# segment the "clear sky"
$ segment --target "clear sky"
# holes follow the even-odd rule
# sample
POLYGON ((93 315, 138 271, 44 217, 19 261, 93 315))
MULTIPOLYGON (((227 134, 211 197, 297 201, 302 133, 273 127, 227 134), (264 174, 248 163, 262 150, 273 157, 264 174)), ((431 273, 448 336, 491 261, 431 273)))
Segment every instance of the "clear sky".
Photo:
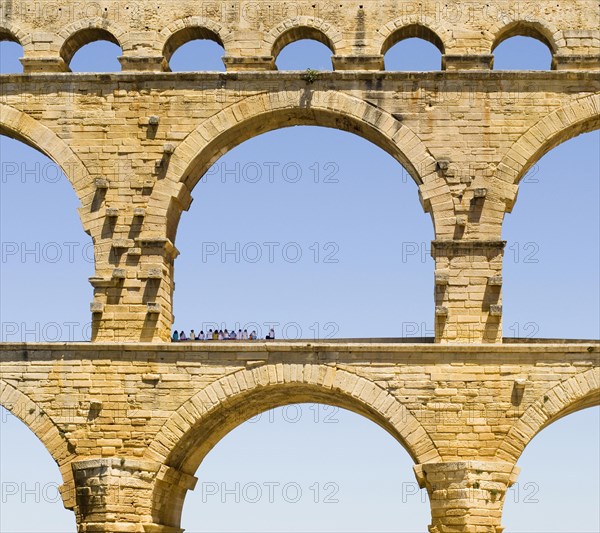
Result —
MULTIPOLYGON (((274 322, 279 337, 431 336, 433 327, 433 262, 429 255, 433 224, 419 205, 416 185, 395 160, 369 142, 350 134, 322 128, 300 127, 271 132, 243 143, 221 158, 195 190, 193 207, 182 218, 176 245, 182 253, 176 263, 175 326, 188 330, 213 321, 231 327, 253 323, 262 328, 274 322)), ((358 415, 322 406, 305 405, 268 412, 234 430, 218 444, 198 471, 198 488, 185 502, 183 525, 190 532, 303 531, 424 532, 429 521, 429 508, 422 492, 417 490, 409 456, 384 430, 358 415)), ((599 338, 599 135, 597 131, 564 143, 545 156, 523 182, 514 212, 505 219, 504 237, 508 242, 504 271, 504 336, 599 338)), ((89 304, 93 293, 86 279, 93 274, 91 242, 82 231, 77 212, 78 202, 67 180, 47 157, 4 136, 0 140, 0 241, 1 341, 86 340, 89 336, 89 304)), ((508 533, 590 533, 599 531, 599 408, 573 414, 547 428, 534 440, 519 462, 523 470, 517 487, 508 494, 504 520, 508 533)), ((57 498, 58 470, 33 434, 6 411, 0 411, 0 532, 75 532, 74 519, 57 498)), ((514 38, 497 48, 495 68, 548 68, 550 56, 544 46, 530 39, 514 38)), ((385 59, 388 70, 436 70, 441 60, 434 46, 411 39, 394 47, 385 59)), ((301 42, 288 46, 277 60, 280 69, 331 69, 330 52, 319 43, 301 42)), ((223 70, 218 46, 193 43, 181 48, 170 62, 174 70, 223 70)), ((99 42, 82 49, 73 60, 72 70, 118 71, 117 47, 99 42)), ((0 43, 0 73, 20 70, 18 46, 0 43)))

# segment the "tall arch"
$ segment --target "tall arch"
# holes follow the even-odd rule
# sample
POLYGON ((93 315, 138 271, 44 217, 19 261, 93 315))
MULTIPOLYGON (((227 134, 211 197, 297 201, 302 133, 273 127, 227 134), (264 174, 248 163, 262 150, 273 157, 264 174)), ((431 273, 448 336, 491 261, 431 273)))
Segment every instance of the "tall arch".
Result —
POLYGON ((282 49, 289 44, 302 39, 309 39, 317 41, 325 45, 335 54, 343 37, 341 32, 335 28, 329 23, 315 17, 302 16, 296 18, 284 21, 274 28, 266 37, 266 43, 273 58, 277 58, 282 49))
MULTIPOLYGON (((181 406, 163 426, 148 448, 148 458, 160 462, 189 479, 194 474, 206 455, 226 434, 255 415, 273 408, 295 403, 316 402, 344 408, 366 417, 385 429, 398 440, 416 462, 439 462, 441 458, 435 445, 418 420, 388 391, 374 383, 347 370, 328 365, 296 364, 267 364, 256 368, 239 370, 209 385, 181 406)), ((159 483, 155 490, 153 507, 159 515, 153 518, 158 523, 179 528, 183 503, 182 491, 166 490, 159 483)))
POLYGON ((87 169, 83 163, 64 140, 59 137, 50 129, 26 114, 8 105, 0 103, 0 134, 16 139, 41 152, 58 164, 69 180, 79 199, 81 199, 83 188, 90 184, 91 178, 87 169))
POLYGON ((215 42, 224 48, 230 36, 229 32, 220 24, 209 19, 198 17, 186 17, 186 18, 175 21, 161 31, 164 41, 162 48, 163 55, 168 63, 174 52, 180 47, 190 41, 198 39, 207 39, 215 42))
MULTIPOLYGON (((600 94, 595 94, 577 100, 553 112, 542 119, 519 138, 511 147, 498 166, 497 178, 509 184, 517 185, 535 163, 549 151, 560 144, 583 133, 593 131, 600 128, 600 94)), ((513 197, 508 199, 508 206, 512 205, 516 199, 516 187, 513 197)))
POLYGON ((592 368, 586 371, 573 376, 558 384, 549 390, 529 407, 509 431, 495 454, 498 459, 515 463, 518 459, 529 442, 542 430, 557 420, 572 413, 586 408, 600 405, 600 369, 592 368))
MULTIPOLYGON (((424 144, 412 130, 398 121, 390 114, 357 98, 332 91, 313 91, 305 88, 305 84, 301 82, 298 88, 282 93, 263 94, 250 97, 220 112, 202 123, 178 146, 170 160, 167 174, 157 187, 157 198, 167 194, 172 198, 168 218, 167 237, 174 242, 181 210, 189 207, 192 190, 215 161, 232 148, 257 135, 280 128, 301 125, 311 125, 329 127, 356 134, 363 137, 383 149, 403 165, 421 189, 421 194, 427 204, 426 191, 430 189, 438 196, 450 194, 447 183, 439 178, 436 172, 436 161, 424 144)), ((431 213, 435 223, 436 213, 433 207, 431 213)))
POLYGON ((126 31, 102 18, 88 19, 75 22, 62 30, 59 35, 63 40, 60 50, 60 55, 67 66, 69 65, 76 52, 84 46, 90 43, 101 40, 109 41, 125 50, 128 37, 126 31))
POLYGON ((74 447, 40 406, 23 393, 4 380, 0 380, 0 403, 3 407, 20 420, 37 436, 59 467, 63 481, 61 493, 66 508, 72 508, 74 504, 73 479, 70 463, 76 456, 74 447))

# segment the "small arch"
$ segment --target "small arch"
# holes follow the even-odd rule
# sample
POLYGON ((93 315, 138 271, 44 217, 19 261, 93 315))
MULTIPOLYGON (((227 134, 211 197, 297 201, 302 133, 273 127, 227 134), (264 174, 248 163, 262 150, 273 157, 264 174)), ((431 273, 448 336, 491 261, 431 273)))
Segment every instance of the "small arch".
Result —
POLYGON ((266 39, 267 44, 270 49, 271 56, 276 59, 284 47, 296 41, 308 39, 316 41, 328 47, 334 55, 342 39, 342 34, 328 23, 320 19, 312 17, 297 17, 297 18, 285 21, 280 24, 270 32, 266 39))
POLYGON ((276 60, 276 69, 283 71, 304 71, 308 70, 325 71, 333 71, 333 64, 331 54, 331 49, 327 46, 316 40, 306 39, 302 39, 293 42, 285 46, 279 54, 276 60))
POLYGON ((13 42, 19 44, 23 47, 31 43, 31 36, 17 27, 13 25, 4 23, 0 28, 0 42, 4 41, 13 42))
MULTIPOLYGON (((553 148, 564 142, 581 134, 600 129, 600 94, 593 94, 575 101, 553 112, 542 119, 519 138, 511 147, 498 166, 498 179, 510 184, 518 184, 536 162, 553 148)), ((516 199, 517 188, 513 188, 514 196, 507 199, 509 207, 513 205, 516 199)))
POLYGON ((176 50, 190 41, 199 40, 207 40, 215 43, 224 48, 224 44, 218 33, 211 29, 201 26, 186 26, 170 35, 165 44, 163 50, 163 54, 167 62, 169 62, 176 50))
POLYGON ((93 20, 84 20, 73 24, 61 31, 60 35, 64 40, 60 50, 60 55, 67 66, 70 64, 76 52, 86 45, 96 41, 107 41, 119 47, 124 50, 123 43, 127 36, 123 30, 110 24, 104 19, 95 19, 93 20))
POLYGON ((384 55, 395 45, 401 41, 412 38, 418 38, 426 41, 434 45, 439 50, 441 54, 445 54, 445 47, 443 41, 437 33, 429 27, 420 23, 415 23, 413 24, 405 25, 391 32, 384 41, 381 48, 381 54, 384 55))
POLYGON ((510 38, 518 36, 526 37, 530 37, 540 41, 547 46, 553 56, 557 51, 557 45, 556 36, 558 32, 552 29, 544 22, 537 20, 517 20, 507 24, 497 32, 491 50, 492 54, 501 43, 510 38))
MULTIPOLYGON (((181 406, 163 426, 148 448, 148 459, 159 461, 187 476, 193 476, 206 455, 223 437, 236 427, 265 410, 295 403, 315 402, 347 409, 368 418, 389 432, 407 451, 415 462, 435 462, 441 460, 437 448, 426 431, 414 416, 390 393, 371 381, 345 370, 328 365, 286 365, 265 365, 251 369, 239 370, 209 385, 181 406)), ((179 527, 184 498, 181 491, 166 491, 159 484, 155 490, 153 507, 159 515, 154 517, 156 523, 179 527)))
POLYGON ((515 36, 509 38, 504 41, 495 49, 491 66, 495 71, 548 71, 552 69, 553 61, 552 52, 545 43, 533 37, 519 36, 515 36))
POLYGON ((496 452, 496 458, 515 463, 531 440, 541 431, 555 421, 580 410, 600 405, 600 372, 598 368, 592 368, 567 379, 545 392, 543 396, 531 405, 511 428, 496 452))
POLYGON ((443 54, 454 45, 454 40, 452 36, 452 28, 448 28, 439 21, 429 17, 420 14, 418 15, 406 16, 398 18, 389 22, 384 26, 378 30, 374 37, 374 48, 384 55, 396 44, 401 41, 408 38, 421 38, 431 43, 443 54))
POLYGON ((2 58, 0 62, 0 74, 15 74, 23 72, 23 66, 20 60, 24 55, 24 51, 20 42, 14 34, 5 32, 0 28, 0 54, 2 58))
POLYGON ((4 28, 0 27, 0 42, 11 42, 19 44, 21 44, 20 40, 18 39, 14 33, 4 28))

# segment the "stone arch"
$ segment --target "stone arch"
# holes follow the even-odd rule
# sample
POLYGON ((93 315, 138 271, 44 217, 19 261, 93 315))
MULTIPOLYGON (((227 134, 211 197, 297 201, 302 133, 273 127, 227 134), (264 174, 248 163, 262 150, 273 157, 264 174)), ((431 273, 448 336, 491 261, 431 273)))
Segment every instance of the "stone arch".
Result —
POLYGON ((327 22, 319 18, 306 16, 300 16, 295 18, 286 20, 277 25, 266 37, 266 43, 272 57, 276 59, 283 48, 289 44, 302 39, 311 39, 320 42, 326 46, 331 50, 334 56, 343 38, 342 33, 327 22))
POLYGON ((91 178, 84 164, 64 140, 59 137, 50 129, 26 114, 8 105, 0 103, 0 134, 16 139, 43 153, 59 165, 69 180, 80 200, 82 195, 82 189, 90 184, 91 178))
POLYGON ((515 463, 531 440, 546 427, 563 417, 586 408, 600 405, 600 368, 591 368, 557 384, 531 405, 511 428, 496 452, 496 458, 515 463))
POLYGON ((226 44, 231 38, 231 33, 220 24, 209 19, 194 16, 177 20, 162 30, 161 34, 163 38, 162 52, 167 62, 170 60, 174 52, 180 47, 190 41, 197 39, 207 39, 215 42, 225 48, 226 44))
MULTIPOLYGON (((169 195, 172 200, 169 206, 167 236, 174 242, 181 211, 189 207, 191 200, 191 192, 204 174, 217 159, 234 147, 251 138, 268 131, 298 125, 312 125, 328 127, 357 134, 372 142, 387 152, 404 166, 420 188, 421 199, 425 207, 432 215, 434 227, 438 213, 435 208, 429 206, 436 202, 427 195, 443 198, 450 194, 447 183, 436 173, 436 161, 416 134, 388 113, 357 98, 333 91, 315 91, 307 89, 305 83, 300 81, 297 88, 290 87, 288 92, 264 94, 249 97, 206 120, 177 147, 170 161, 165 179, 161 180, 154 201, 169 195)), ((447 203, 439 202, 447 209, 447 203)))
POLYGON ((429 18, 415 15, 411 17, 403 17, 395 20, 387 24, 377 32, 377 42, 375 46, 379 49, 381 55, 385 55, 395 44, 405 39, 416 37, 426 40, 435 46, 444 55, 447 45, 446 41, 451 37, 451 33, 448 28, 429 18))
POLYGON ((17 43, 24 47, 31 44, 32 42, 31 34, 23 31, 18 27, 5 20, 0 27, 0 41, 8 41, 17 43))
MULTIPOLYGON (((594 94, 577 100, 553 112, 542 119, 519 138, 511 147, 498 166, 497 177, 506 183, 517 185, 535 163, 553 148, 566 141, 577 136, 600 128, 600 94, 594 94)), ((512 197, 508 199, 508 205, 512 206, 516 200, 516 188, 510 188, 512 197)))
POLYGON ((62 30, 59 34, 63 41, 60 48, 60 55, 67 66, 69 65, 76 52, 84 46, 90 43, 101 40, 105 40, 117 45, 124 51, 128 48, 127 43, 128 41, 127 32, 118 26, 104 18, 97 18, 80 20, 71 24, 62 30))
POLYGON ((520 19, 509 21, 503 20, 504 25, 492 29, 493 35, 493 40, 490 51, 493 53, 497 46, 507 39, 517 36, 531 37, 538 40, 547 46, 553 56, 557 53, 558 49, 566 45, 566 42, 562 36, 562 32, 546 21, 535 18, 528 18, 525 20, 520 19))
POLYGON ((76 455, 74 446, 69 441, 43 409, 26 395, 7 382, 0 379, 0 404, 12 414, 24 423, 38 438, 59 467, 63 481, 60 491, 66 508, 72 508, 74 504, 73 481, 73 476, 70 464, 76 455))
MULTIPOLYGON (((424 428, 402 403, 385 389, 363 377, 332 365, 300 364, 267 364, 249 369, 241 369, 210 384, 182 405, 163 426, 148 448, 148 459, 159 462, 188 479, 194 474, 207 454, 226 434, 252 417, 269 409, 295 403, 315 402, 338 406, 362 415, 381 426, 400 442, 414 460, 419 463, 441 461, 437 448, 424 428)), ((155 522, 164 526, 179 527, 185 492, 157 483, 154 495, 155 522)))

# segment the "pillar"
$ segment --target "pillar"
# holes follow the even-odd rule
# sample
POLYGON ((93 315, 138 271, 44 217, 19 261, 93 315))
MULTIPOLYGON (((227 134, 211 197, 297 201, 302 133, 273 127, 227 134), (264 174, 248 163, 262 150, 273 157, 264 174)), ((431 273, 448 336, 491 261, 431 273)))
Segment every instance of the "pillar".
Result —
POLYGON ((182 529, 178 526, 185 493, 195 486, 196 478, 156 462, 129 458, 112 457, 106 458, 83 460, 72 463, 75 492, 75 504, 74 508, 79 533, 115 533, 119 532, 144 533, 183 533, 182 529), (163 522, 160 517, 174 513, 172 503, 176 509, 172 525, 163 522))
POLYGON ((110 258, 107 262, 97 261, 97 275, 89 280, 94 288, 94 299, 91 305, 92 319, 92 340, 96 342, 165 342, 170 340, 171 325, 173 320, 172 298, 174 285, 173 278, 174 259, 179 254, 169 239, 158 237, 147 237, 122 240, 114 240, 110 243, 111 249, 107 252, 110 258))
POLYGON ((502 275, 502 265, 505 241, 482 241, 436 240, 432 244, 432 254, 436 263, 435 278, 435 333, 437 342, 468 343, 502 343, 502 302, 501 297, 502 275))
POLYGON ((502 533, 501 515, 507 489, 515 482, 519 472, 519 468, 509 463, 486 461, 458 461, 442 463, 428 463, 415 466, 415 473, 420 487, 427 489, 430 501, 432 516, 432 522, 429 528, 429 533, 502 533))

